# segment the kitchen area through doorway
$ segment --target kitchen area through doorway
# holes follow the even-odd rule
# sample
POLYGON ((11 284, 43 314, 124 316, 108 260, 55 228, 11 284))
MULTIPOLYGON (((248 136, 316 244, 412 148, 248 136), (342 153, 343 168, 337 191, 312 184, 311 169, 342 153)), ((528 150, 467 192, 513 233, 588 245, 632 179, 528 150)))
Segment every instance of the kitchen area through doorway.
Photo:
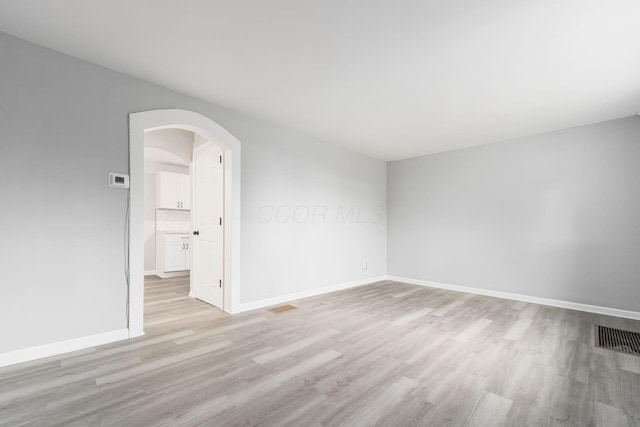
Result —
MULTIPOLYGON (((188 320, 202 311, 223 311, 212 307, 218 300, 209 301, 205 296, 205 303, 198 298, 198 291, 194 291, 193 279, 209 276, 208 282, 215 282, 216 286, 208 286, 222 298, 221 279, 219 289, 217 277, 222 277, 222 251, 201 242, 199 230, 195 229, 195 209, 193 195, 197 188, 194 183, 194 154, 212 145, 192 132, 176 128, 168 128, 145 132, 144 161, 144 213, 145 329, 171 324, 175 328, 180 319, 188 320), (200 242, 200 276, 194 273, 193 259, 195 247, 200 242), (220 257, 219 263, 215 258, 220 257)), ((218 205, 215 214, 222 211, 222 196, 219 204, 216 199, 207 195, 212 192, 204 184, 200 190, 209 192, 200 198, 207 199, 206 205, 218 205)), ((198 176, 215 176, 215 171, 203 170, 213 165, 196 158, 200 169, 198 176)), ((213 215, 210 208, 204 211, 200 218, 201 224, 204 217, 213 215)), ((217 226, 222 221, 222 214, 214 219, 217 226)), ((209 289, 205 287, 204 292, 209 296, 209 289)), ((201 200, 200 209, 206 204, 201 200)))

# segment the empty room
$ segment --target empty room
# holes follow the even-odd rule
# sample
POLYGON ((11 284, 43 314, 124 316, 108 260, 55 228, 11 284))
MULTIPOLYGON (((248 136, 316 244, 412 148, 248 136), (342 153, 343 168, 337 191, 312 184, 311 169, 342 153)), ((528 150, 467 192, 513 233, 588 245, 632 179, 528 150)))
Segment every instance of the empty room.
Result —
POLYGON ((0 261, 0 426, 640 426, 640 2, 632 0, 452 1, 417 0, 287 1, 230 0, 158 1, 0 0, 0 157, 3 235, 0 261))

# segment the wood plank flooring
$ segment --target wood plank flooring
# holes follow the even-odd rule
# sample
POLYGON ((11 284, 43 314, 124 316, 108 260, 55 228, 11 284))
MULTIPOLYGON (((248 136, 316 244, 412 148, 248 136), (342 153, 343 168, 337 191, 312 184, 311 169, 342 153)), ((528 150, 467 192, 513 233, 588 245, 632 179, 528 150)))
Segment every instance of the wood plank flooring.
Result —
POLYGON ((188 296, 188 278, 146 281, 146 336, 135 339, 0 369, 0 426, 190 426, 195 425, 218 426, 545 426, 549 425, 612 426, 640 426, 640 357, 592 348, 594 324, 640 331, 640 322, 487 297, 390 282, 383 282, 293 302, 297 309, 275 314, 263 309, 231 316, 188 296))

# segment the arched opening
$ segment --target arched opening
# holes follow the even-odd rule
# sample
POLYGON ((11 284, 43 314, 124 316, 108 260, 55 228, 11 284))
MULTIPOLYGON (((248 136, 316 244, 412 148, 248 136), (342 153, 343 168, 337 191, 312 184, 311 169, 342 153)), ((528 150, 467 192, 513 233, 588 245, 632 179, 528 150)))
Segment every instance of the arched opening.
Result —
POLYGON ((194 133, 214 143, 222 149, 224 154, 224 203, 223 246, 224 262, 223 279, 224 293, 223 310, 230 313, 236 312, 239 304, 240 282, 239 254, 240 250, 240 141, 214 121, 195 112, 171 109, 173 110, 155 110, 129 114, 130 162, 130 189, 129 246, 128 326, 130 337, 144 335, 144 169, 144 149, 145 133, 162 129, 183 129, 194 133))

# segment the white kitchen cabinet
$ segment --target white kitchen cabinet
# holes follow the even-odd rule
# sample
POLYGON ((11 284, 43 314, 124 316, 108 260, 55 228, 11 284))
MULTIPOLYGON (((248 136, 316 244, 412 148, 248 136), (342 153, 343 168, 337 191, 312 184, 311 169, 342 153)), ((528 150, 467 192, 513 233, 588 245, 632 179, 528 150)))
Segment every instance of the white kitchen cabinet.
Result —
POLYGON ((164 268, 162 269, 164 272, 181 271, 186 269, 185 252, 185 243, 180 241, 171 241, 171 239, 166 239, 164 245, 165 259, 164 268))
POLYGON ((174 276, 176 272, 182 272, 186 274, 191 268, 191 237, 189 234, 169 233, 158 232, 156 235, 156 275, 163 278, 174 276))
POLYGON ((156 208, 163 209, 169 209, 190 210, 191 200, 191 188, 190 175, 181 174, 169 172, 158 172, 156 175, 156 208))

